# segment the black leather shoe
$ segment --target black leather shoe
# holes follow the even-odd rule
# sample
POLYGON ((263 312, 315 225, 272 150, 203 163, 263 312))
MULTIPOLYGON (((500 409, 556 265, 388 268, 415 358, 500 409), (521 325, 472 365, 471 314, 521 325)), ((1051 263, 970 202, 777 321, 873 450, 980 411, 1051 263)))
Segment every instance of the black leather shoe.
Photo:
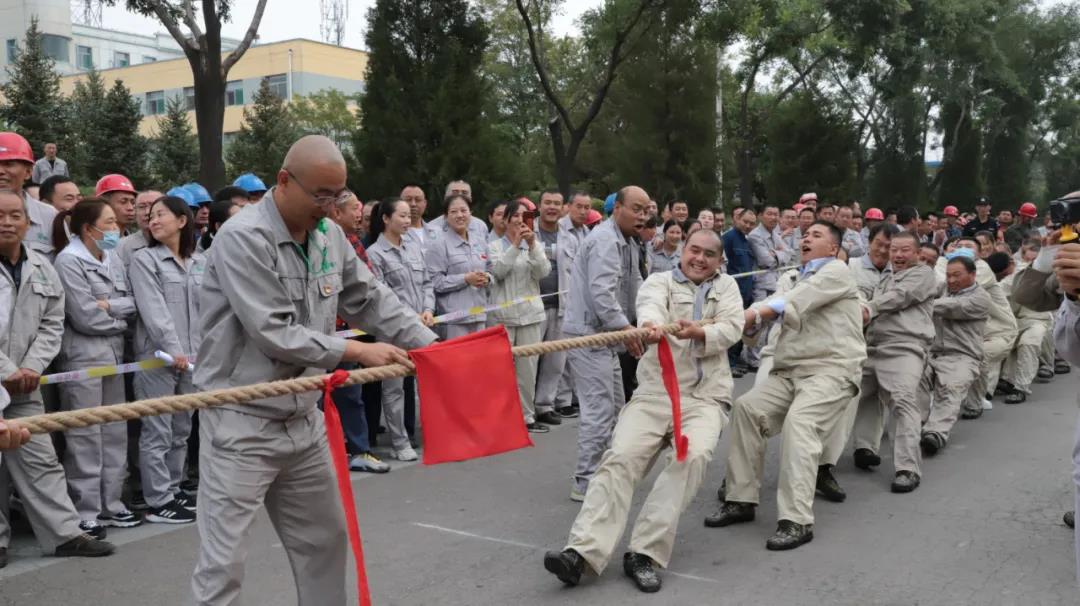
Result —
POLYGON ((1006 395, 1014 393, 1016 390, 1015 386, 1010 382, 1001 378, 998 383, 994 391, 994 395, 1006 395))
POLYGON ((910 471, 900 471, 896 473, 894 480, 891 485, 891 491, 894 493, 908 493, 914 491, 920 484, 920 476, 910 471))
POLYGON ((1068 362, 1067 362, 1062 359, 1055 359, 1054 364, 1054 374, 1067 374, 1071 371, 1071 367, 1068 362))
POLYGON ((586 565, 585 561, 579 553, 572 549, 566 549, 560 552, 548 550, 544 557, 544 566, 547 571, 557 576, 560 581, 569 586, 576 586, 579 582, 586 565))
POLYGON ((843 502, 846 498, 846 494, 832 474, 833 465, 820 465, 818 469, 816 488, 817 493, 820 494, 827 500, 838 503, 843 502))
POLYGON ((854 451, 854 463, 856 467, 868 471, 873 471, 872 467, 877 466, 881 464, 881 457, 870 450, 865 448, 859 448, 854 451))
POLYGON ((110 542, 95 539, 88 535, 82 534, 56 547, 55 554, 56 557, 101 557, 111 555, 115 550, 115 546, 110 542))
POLYGON ((1037 371, 1036 379, 1039 382, 1045 383, 1051 381, 1054 377, 1054 370, 1047 366, 1040 366, 1037 371))
POLYGON ((981 408, 978 409, 962 407, 960 415, 962 419, 971 420, 976 419, 982 416, 983 412, 981 408))
POLYGON ((724 501, 716 512, 706 517, 704 521, 705 526, 710 527, 722 527, 734 524, 753 521, 755 517, 756 505, 751 503, 746 503, 730 501, 724 501))
POLYGON ((1075 511, 1069 511, 1064 514, 1063 518, 1063 522, 1070 528, 1075 528, 1075 511))
POLYGON ((741 378, 745 376, 746 372, 738 367, 733 367, 735 368, 731 368, 731 374, 733 378, 741 378))
POLYGON ((548 433, 551 429, 546 425, 537 422, 525 425, 529 433, 535 433, 539 434, 548 433))
POLYGON ((553 411, 547 411, 547 412, 536 414, 536 422, 550 425, 561 425, 561 417, 553 411))
POLYGON ((766 545, 767 549, 776 551, 793 549, 811 541, 813 538, 812 525, 803 525, 787 520, 779 520, 776 533, 766 541, 766 545))
POLYGON ((921 439, 920 444, 923 454, 928 457, 931 457, 935 455, 944 447, 946 443, 943 436, 935 432, 926 432, 921 439))
POLYGON ((654 567, 654 563, 652 559, 646 555, 630 552, 624 553, 623 566, 625 574, 632 579, 634 583, 640 591, 647 593, 655 593, 661 589, 661 581, 654 567))
POLYGON ((1026 401, 1026 393, 1020 390, 1016 390, 1006 396, 1004 400, 1005 404, 1017 404, 1022 403, 1026 401))
POLYGON ((577 409, 571 406, 556 409, 556 413, 563 418, 577 418, 579 414, 577 409))

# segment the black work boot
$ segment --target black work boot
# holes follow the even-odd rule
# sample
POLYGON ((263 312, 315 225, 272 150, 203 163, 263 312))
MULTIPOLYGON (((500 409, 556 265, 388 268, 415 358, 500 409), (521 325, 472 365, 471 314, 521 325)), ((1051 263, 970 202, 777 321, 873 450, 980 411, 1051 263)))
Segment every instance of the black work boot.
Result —
POLYGON ((586 563, 583 557, 576 551, 572 549, 565 549, 561 551, 547 551, 544 557, 544 567, 566 585, 575 586, 579 583, 581 576, 585 569, 586 563))
POLYGON ((767 540, 766 545, 767 549, 776 551, 793 549, 811 541, 813 539, 812 524, 802 525, 789 520, 780 520, 775 534, 767 540))
POLYGON ((920 484, 920 476, 913 472, 904 470, 896 473, 894 480, 891 485, 891 491, 894 493, 908 493, 914 491, 920 484))
POLYGON ((1063 522, 1070 528, 1075 528, 1075 511, 1069 511, 1064 514, 1063 518, 1063 522))
POLYGON ((1022 403, 1026 401, 1026 392, 1019 390, 1015 390, 1007 395, 1003 401, 1007 404, 1017 404, 1022 403))
POLYGON ((817 493, 822 495, 827 500, 838 503, 843 502, 846 498, 846 494, 832 473, 833 465, 819 465, 818 470, 816 488, 817 493))
POLYGON ((101 557, 111 555, 115 550, 115 546, 111 543, 102 540, 98 540, 86 534, 82 534, 56 547, 54 554, 57 557, 101 557))
POLYGON ((717 495, 718 500, 722 502, 725 500, 726 494, 726 477, 722 482, 720 487, 718 488, 717 495))
POLYGON ((724 527, 732 524, 749 522, 755 519, 756 504, 730 501, 724 501, 716 512, 706 517, 704 523, 708 527, 724 527))
POLYGON ((924 455, 930 457, 936 455, 941 449, 945 447, 946 442, 943 436, 936 432, 928 432, 923 434, 920 442, 920 446, 924 455))
POLYGON ((855 466, 866 471, 873 471, 872 467, 875 467, 881 464, 881 457, 869 449, 863 448, 859 448, 854 451, 853 456, 855 466))
POLYGON ((624 554, 623 567, 625 574, 632 579, 634 583, 640 591, 647 593, 653 593, 661 590, 661 581, 655 569, 653 560, 649 557, 645 555, 632 552, 628 552, 624 554))

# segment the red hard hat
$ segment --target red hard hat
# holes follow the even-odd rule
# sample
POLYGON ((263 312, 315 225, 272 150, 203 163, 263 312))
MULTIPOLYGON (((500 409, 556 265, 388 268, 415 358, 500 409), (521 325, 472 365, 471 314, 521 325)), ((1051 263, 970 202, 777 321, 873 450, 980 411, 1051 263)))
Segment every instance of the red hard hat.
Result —
POLYGON ((865 211, 864 216, 864 220, 878 220, 882 221, 886 219, 881 209, 875 208, 870 208, 865 211))
POLYGON ((959 213, 956 206, 949 205, 943 209, 943 213, 945 216, 958 217, 959 213))
POLYGON ((802 209, 806 208, 805 204, 801 203, 796 203, 792 208, 796 213, 800 213, 802 209))
POLYGON ((587 226, 591 226, 600 222, 603 220, 602 214, 598 211, 594 209, 589 209, 585 223, 587 226))
POLYGON ((1019 215, 1031 218, 1037 217, 1038 215, 1037 207, 1033 203, 1029 202, 1024 202, 1020 207, 1018 211, 1019 215))
POLYGON ((124 192, 134 194, 138 194, 131 182, 126 176, 119 174, 110 174, 103 177, 97 182, 95 190, 95 196, 101 196, 108 193, 115 192, 124 192))
POLYGON ((0 132, 0 161, 22 161, 30 164, 34 164, 33 152, 29 143, 25 138, 18 134, 13 132, 0 132))
POLYGON ((800 197, 799 202, 802 203, 812 200, 817 202, 818 198, 816 193, 805 193, 800 197))

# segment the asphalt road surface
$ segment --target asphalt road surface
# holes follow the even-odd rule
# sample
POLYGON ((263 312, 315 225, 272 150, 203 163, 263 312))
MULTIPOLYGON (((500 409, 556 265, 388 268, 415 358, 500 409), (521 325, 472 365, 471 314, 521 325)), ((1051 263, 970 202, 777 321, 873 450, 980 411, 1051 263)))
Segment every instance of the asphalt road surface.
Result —
MULTIPOLYGON (((1009 406, 996 399, 994 409, 976 421, 960 421, 948 449, 924 465, 923 485, 912 494, 891 495, 891 448, 886 446, 883 465, 873 474, 853 468, 849 450, 839 465, 838 478, 849 494, 847 503, 815 502, 815 541, 791 552, 768 552, 763 543, 775 528, 776 440, 771 443, 758 515, 754 523, 719 529, 704 528, 702 518, 716 506, 716 489, 722 478, 728 441, 723 439, 704 486, 683 517, 670 570, 661 573, 665 585, 659 595, 640 594, 621 573, 621 550, 601 577, 569 590, 542 568, 543 550, 562 548, 578 506, 568 499, 576 442, 576 420, 534 437, 535 447, 481 460, 430 467, 403 463, 384 476, 353 475, 373 603, 398 605, 735 604, 939 605, 1080 604, 1075 575, 1072 532, 1061 523, 1062 513, 1072 508, 1071 451, 1078 413, 1076 395, 1080 372, 1035 387, 1035 396, 1025 404, 1009 406)), ((145 525, 132 530, 110 530, 109 538, 120 546, 114 556, 97 560, 44 558, 27 529, 16 532, 9 567, 0 571, 0 602, 3 606, 93 604, 104 606, 189 604, 189 582, 200 538, 194 526, 145 525)), ((260 606, 297 604, 286 554, 264 514, 253 531, 243 602, 260 606)), ((739 393, 749 388, 752 375, 735 383, 739 393)), ((645 493, 639 488, 631 514, 635 515, 645 493)))

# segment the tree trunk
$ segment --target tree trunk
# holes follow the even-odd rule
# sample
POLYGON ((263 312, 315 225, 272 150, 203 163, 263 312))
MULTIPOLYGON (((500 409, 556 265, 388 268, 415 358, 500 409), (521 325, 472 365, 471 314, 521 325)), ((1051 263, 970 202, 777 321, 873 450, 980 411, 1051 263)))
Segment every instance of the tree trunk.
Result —
POLYGON ((223 143, 222 139, 225 104, 225 82, 220 78, 201 74, 194 79, 195 107, 200 159, 199 182, 212 192, 225 185, 225 168, 223 160, 223 143))

